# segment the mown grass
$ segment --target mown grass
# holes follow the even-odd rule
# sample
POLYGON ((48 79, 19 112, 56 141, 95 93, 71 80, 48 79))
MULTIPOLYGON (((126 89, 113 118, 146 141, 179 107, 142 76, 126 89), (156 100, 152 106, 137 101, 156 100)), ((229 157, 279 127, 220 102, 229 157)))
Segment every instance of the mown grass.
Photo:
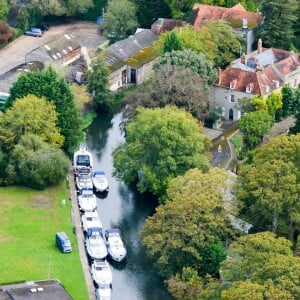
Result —
POLYGON ((49 188, 43 191, 35 191, 28 188, 20 187, 4 187, 0 188, 0 214, 1 218, 0 235, 0 285, 23 281, 42 280, 50 278, 58 279, 62 283, 73 298, 79 300, 88 299, 87 289, 79 257, 76 236, 73 232, 73 228, 71 218, 71 204, 69 200, 66 182, 60 185, 49 188), (55 233, 59 231, 65 231, 71 240, 73 252, 69 254, 62 254, 57 248, 55 244, 55 233), (62 199, 66 199, 64 207, 62 203, 62 199))

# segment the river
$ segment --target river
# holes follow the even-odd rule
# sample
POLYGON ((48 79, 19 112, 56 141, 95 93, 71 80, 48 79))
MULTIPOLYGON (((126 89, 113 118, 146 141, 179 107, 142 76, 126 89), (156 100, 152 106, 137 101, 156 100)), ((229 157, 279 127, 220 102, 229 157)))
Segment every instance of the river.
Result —
POLYGON ((155 208, 152 201, 131 190, 123 183, 115 179, 112 175, 113 166, 112 159, 112 152, 118 144, 124 142, 124 138, 119 128, 121 117, 121 113, 117 113, 112 118, 106 115, 98 115, 89 128, 84 146, 93 154, 94 164, 94 170, 104 170, 108 177, 110 189, 107 195, 98 198, 98 212, 103 225, 104 229, 117 228, 121 230, 122 236, 127 248, 128 256, 125 262, 111 264, 113 273, 113 300, 169 300, 173 298, 168 293, 152 264, 146 257, 145 250, 141 243, 139 233, 143 226, 146 218, 154 212, 155 208))

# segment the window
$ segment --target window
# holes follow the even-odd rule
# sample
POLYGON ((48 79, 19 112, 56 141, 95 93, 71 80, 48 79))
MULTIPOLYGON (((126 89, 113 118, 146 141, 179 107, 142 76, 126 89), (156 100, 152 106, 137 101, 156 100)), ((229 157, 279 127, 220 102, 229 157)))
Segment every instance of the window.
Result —
POLYGON ((234 103, 235 101, 235 96, 234 95, 230 95, 230 103, 234 103))

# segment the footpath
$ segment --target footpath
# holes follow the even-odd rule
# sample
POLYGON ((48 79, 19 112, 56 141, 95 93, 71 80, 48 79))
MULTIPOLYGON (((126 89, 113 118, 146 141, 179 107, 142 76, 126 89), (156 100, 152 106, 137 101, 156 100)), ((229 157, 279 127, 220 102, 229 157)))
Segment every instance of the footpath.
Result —
POLYGON ((74 177, 72 169, 71 170, 68 177, 69 189, 69 195, 71 203, 72 211, 72 217, 73 229, 76 234, 80 259, 88 291, 89 300, 96 300, 95 289, 91 275, 84 244, 84 235, 81 226, 81 221, 80 214, 78 206, 77 195, 75 184, 74 177))

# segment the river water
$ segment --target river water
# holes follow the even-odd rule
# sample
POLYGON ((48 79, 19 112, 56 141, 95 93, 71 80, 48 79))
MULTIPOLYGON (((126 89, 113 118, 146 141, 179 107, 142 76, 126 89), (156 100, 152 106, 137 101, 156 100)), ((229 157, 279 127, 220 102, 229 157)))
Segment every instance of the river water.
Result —
POLYGON ((121 117, 121 113, 117 113, 112 117, 105 115, 98 115, 89 128, 87 134, 85 145, 93 155, 94 163, 94 170, 104 170, 108 177, 110 189, 107 195, 98 197, 98 212, 103 225, 104 229, 115 228, 120 228, 124 242, 127 248, 128 256, 125 262, 117 263, 112 263, 113 279, 113 300, 168 300, 172 299, 163 285, 161 278, 159 278, 151 262, 147 259, 144 248, 141 244, 139 233, 143 226, 146 218, 154 212, 155 208, 152 201, 131 190, 123 183, 115 179, 112 175, 113 166, 112 161, 112 152, 116 146, 125 140, 119 128, 121 117))

